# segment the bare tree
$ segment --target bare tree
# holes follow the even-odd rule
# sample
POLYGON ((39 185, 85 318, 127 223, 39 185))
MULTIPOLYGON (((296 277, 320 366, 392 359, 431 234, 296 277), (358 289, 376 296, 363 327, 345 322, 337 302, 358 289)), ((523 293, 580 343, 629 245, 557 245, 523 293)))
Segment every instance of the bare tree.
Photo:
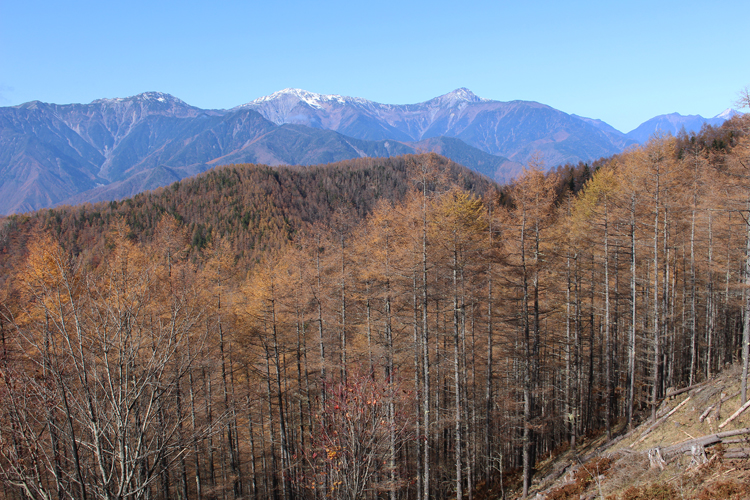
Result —
POLYGON ((112 236, 114 249, 99 272, 83 272, 51 237, 42 234, 32 245, 22 277, 21 293, 26 294, 28 306, 12 320, 20 350, 26 354, 17 364, 12 380, 6 379, 2 418, 12 424, 8 427, 0 426, 0 442, 13 444, 0 447, 0 473, 5 481, 34 498, 145 498, 156 485, 161 472, 189 453, 196 435, 182 427, 190 415, 176 404, 182 380, 186 378, 194 356, 188 355, 187 344, 192 344, 192 352, 204 354, 204 338, 197 332, 204 311, 189 272, 173 273, 174 287, 167 286, 168 277, 163 266, 150 264, 145 254, 126 239, 127 229, 121 225, 112 236), (166 298, 160 293, 171 287, 172 291, 166 298))
POLYGON ((326 399, 317 418, 317 426, 312 435, 312 447, 307 451, 306 458, 313 472, 307 483, 308 487, 312 489, 321 484, 327 484, 326 498, 353 500, 365 499, 367 492, 392 491, 398 488, 406 479, 399 470, 390 470, 394 465, 390 458, 394 441, 397 453, 412 439, 410 409, 400 387, 393 388, 397 383, 392 380, 385 380, 367 373, 359 373, 351 370, 345 382, 329 385, 326 399), (395 477, 398 484, 391 484, 395 477), (385 483, 381 478, 390 478, 385 483))

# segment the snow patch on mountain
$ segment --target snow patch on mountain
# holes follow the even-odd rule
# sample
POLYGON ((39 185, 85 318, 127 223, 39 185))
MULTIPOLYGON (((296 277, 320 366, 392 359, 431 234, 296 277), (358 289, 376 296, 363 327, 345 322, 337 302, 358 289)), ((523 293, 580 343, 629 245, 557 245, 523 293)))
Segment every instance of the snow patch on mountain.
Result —
POLYGON ((104 104, 135 103, 135 102, 144 103, 156 101, 163 103, 185 104, 183 101, 171 95, 166 93, 150 91, 124 98, 105 98, 92 101, 91 104, 104 104))
POLYGON ((237 108, 254 107, 268 103, 295 101, 304 103, 313 108, 322 109, 324 105, 334 103, 344 105, 353 103, 362 104, 368 104, 372 102, 362 98, 348 97, 335 94, 320 94, 311 92, 301 89, 291 88, 287 88, 269 95, 261 97, 250 102, 237 107, 237 108))
POLYGON ((727 109, 713 118, 718 119, 728 120, 736 116, 744 114, 740 112, 730 108, 727 109))
POLYGON ((465 105, 465 103, 471 103, 488 102, 491 100, 480 98, 468 89, 463 87, 428 101, 429 103, 433 103, 445 106, 465 105))

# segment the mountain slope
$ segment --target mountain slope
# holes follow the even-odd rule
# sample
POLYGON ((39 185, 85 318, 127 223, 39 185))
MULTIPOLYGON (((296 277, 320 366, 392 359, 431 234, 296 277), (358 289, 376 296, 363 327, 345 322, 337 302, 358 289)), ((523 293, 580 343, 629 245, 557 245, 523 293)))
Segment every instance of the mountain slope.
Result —
POLYGON ((56 204, 78 193, 127 178, 149 166, 138 164, 148 155, 175 141, 193 119, 216 114, 202 111, 166 94, 146 93, 127 99, 99 100, 87 105, 74 104, 65 106, 35 102, 8 108, 0 108, 0 213, 20 212, 56 204))
MULTIPOLYGON (((459 186, 481 196, 496 188, 495 184, 486 177, 438 155, 409 155, 389 158, 360 158, 335 163, 305 167, 291 166, 271 167, 267 165, 241 164, 222 166, 159 189, 146 191, 126 200, 75 206, 63 206, 31 213, 27 216, 8 216, 0 227, 0 289, 10 267, 23 256, 24 243, 36 226, 47 228, 59 236, 67 249, 86 249, 102 245, 109 228, 120 218, 131 226, 135 239, 150 239, 162 215, 170 214, 178 218, 189 230, 190 234, 197 234, 194 246, 199 246, 207 240, 225 238, 239 258, 251 260, 262 257, 268 249, 277 250, 287 243, 292 234, 305 229, 316 223, 328 223, 335 210, 342 210, 353 223, 370 213, 379 200, 396 203, 402 200, 411 186, 412 169, 419 162, 430 161, 445 174, 445 183, 459 186)), ((169 177, 173 173, 160 167, 154 175, 169 177)))
POLYGON ((712 118, 705 118, 699 115, 682 115, 678 113, 674 113, 657 116, 648 120, 626 134, 628 138, 641 144, 645 143, 655 134, 659 133, 664 134, 668 133, 675 136, 684 128, 687 133, 695 133, 699 132, 704 124, 715 126, 720 126, 726 121, 734 116, 741 114, 731 109, 728 109, 712 118))
POLYGON ((535 153, 539 151, 550 166, 568 162, 588 161, 618 152, 623 148, 612 138, 587 121, 539 103, 523 101, 501 102, 480 98, 467 89, 462 88, 422 103, 405 105, 388 105, 351 97, 317 94, 298 89, 286 89, 243 105, 237 109, 254 109, 276 124, 293 123, 337 131, 348 136, 364 139, 389 139, 417 141, 443 136, 457 138, 487 153, 506 157, 523 164, 535 153))
MULTIPOLYGON (((63 203, 117 199, 179 180, 222 164, 247 163, 313 165, 361 157, 389 156, 426 151, 437 151, 497 181, 508 182, 531 157, 538 157, 550 167, 566 163, 590 162, 622 151, 630 145, 649 138, 656 129, 674 133, 687 122, 690 129, 703 118, 672 116, 653 119, 626 136, 602 121, 567 114, 537 102, 520 101, 502 102, 481 98, 463 88, 421 103, 404 105, 381 104, 359 98, 317 94, 297 89, 286 89, 230 110, 202 110, 165 93, 149 92, 128 98, 100 99, 87 104, 58 105, 35 102, 0 109, 0 214, 27 211, 63 203)), ((723 114, 714 118, 716 124, 728 118, 723 114)))
POLYGON ((450 148, 443 148, 439 140, 428 143, 413 143, 391 139, 376 141, 345 136, 334 131, 294 124, 276 125, 252 109, 218 110, 200 110, 166 94, 150 92, 125 99, 103 99, 87 104, 58 105, 35 102, 0 110, 0 214, 27 211, 64 203, 118 199, 161 186, 223 164, 248 163, 313 165, 363 157, 384 157, 440 149, 460 157, 470 167, 500 181, 507 180, 501 165, 514 165, 505 158, 489 155, 453 139, 450 148))
POLYGON ((658 408, 656 421, 648 418, 630 432, 625 432, 608 443, 603 435, 588 440, 575 450, 568 450, 536 465, 540 477, 532 491, 540 498, 551 500, 603 497, 614 500, 677 498, 704 500, 709 499, 750 499, 750 448, 746 447, 750 434, 750 410, 743 413, 731 421, 727 421, 741 405, 739 394, 742 367, 733 366, 711 379, 687 388, 671 391, 658 408))

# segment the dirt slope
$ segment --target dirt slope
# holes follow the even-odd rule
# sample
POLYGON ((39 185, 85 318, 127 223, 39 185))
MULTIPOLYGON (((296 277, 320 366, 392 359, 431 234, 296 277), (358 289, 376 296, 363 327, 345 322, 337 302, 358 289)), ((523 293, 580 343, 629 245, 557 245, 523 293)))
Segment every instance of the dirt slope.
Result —
POLYGON ((724 499, 741 500, 750 499, 750 407, 728 422, 740 407, 740 387, 741 371, 735 366, 710 380, 687 389, 669 391, 657 412, 656 422, 649 418, 631 432, 623 434, 607 443, 603 437, 573 451, 569 450, 537 466, 539 472, 529 499, 563 500, 604 498, 610 500, 724 499))

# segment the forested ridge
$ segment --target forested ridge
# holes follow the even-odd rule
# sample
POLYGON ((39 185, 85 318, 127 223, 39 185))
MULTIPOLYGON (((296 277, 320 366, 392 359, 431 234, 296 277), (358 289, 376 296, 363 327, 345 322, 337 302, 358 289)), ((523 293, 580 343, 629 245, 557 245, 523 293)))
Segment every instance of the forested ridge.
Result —
POLYGON ((511 488, 525 495, 537 461, 602 433, 612 435, 651 415, 668 389, 703 381, 747 355, 750 314, 750 172, 748 121, 737 117, 720 129, 705 128, 700 135, 654 138, 644 146, 591 165, 567 166, 545 175, 543 164, 534 160, 512 185, 497 188, 433 154, 382 160, 362 159, 316 170, 229 166, 123 202, 64 208, 7 218, 3 223, 0 378, 0 494, 12 498, 496 498, 511 488))
MULTIPOLYGON (((21 258, 29 235, 38 228, 53 234, 68 251, 85 259, 96 258, 104 244, 104 237, 114 221, 124 221, 129 227, 129 239, 143 243, 151 241, 157 225, 165 213, 174 217, 188 233, 191 256, 196 258, 207 242, 221 239, 231 247, 233 257, 243 266, 251 265, 268 251, 277 251, 290 242, 295 233, 312 224, 326 224, 336 210, 355 220, 360 220, 371 211, 378 199, 401 201, 410 187, 408 164, 420 157, 407 155, 393 158, 365 158, 309 167, 270 167, 265 165, 239 164, 216 168, 192 178, 124 200, 55 208, 3 218, 0 230, 0 269, 8 270, 21 258)), ((494 185, 490 180, 442 157, 434 156, 434 161, 450 180, 465 189, 484 195, 494 185)))

